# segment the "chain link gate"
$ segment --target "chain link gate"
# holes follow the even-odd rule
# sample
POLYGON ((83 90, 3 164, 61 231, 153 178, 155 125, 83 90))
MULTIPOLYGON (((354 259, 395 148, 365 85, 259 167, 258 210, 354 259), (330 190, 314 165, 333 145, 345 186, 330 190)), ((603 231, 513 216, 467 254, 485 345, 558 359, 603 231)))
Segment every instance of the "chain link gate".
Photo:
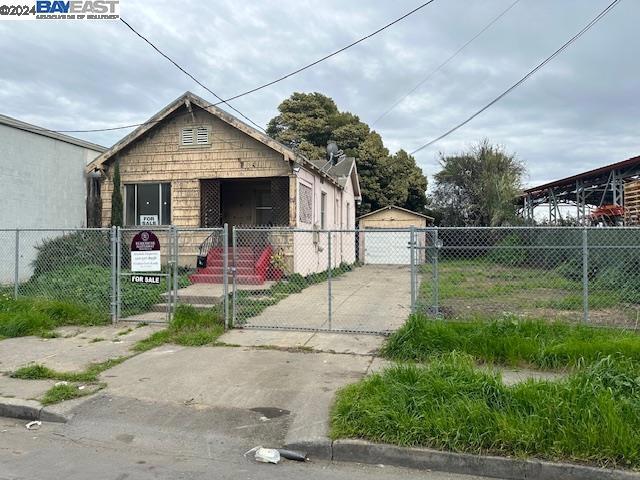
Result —
POLYGON ((230 265, 232 292, 231 318, 233 327, 245 328, 378 334, 387 334, 402 325, 412 310, 416 296, 415 290, 418 279, 418 260, 424 260, 424 255, 415 251, 424 244, 409 229, 362 231, 356 229, 342 230, 303 229, 284 227, 234 227, 232 231, 232 253, 230 265), (364 244, 371 250, 384 251, 388 246, 393 251, 387 259, 380 259, 375 253, 368 259, 364 244))

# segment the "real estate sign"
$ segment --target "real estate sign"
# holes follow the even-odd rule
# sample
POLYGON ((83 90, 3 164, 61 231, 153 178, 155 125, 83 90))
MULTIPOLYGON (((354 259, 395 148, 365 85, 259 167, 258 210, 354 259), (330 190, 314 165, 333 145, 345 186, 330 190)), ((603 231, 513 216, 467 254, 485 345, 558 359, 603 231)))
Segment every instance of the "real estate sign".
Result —
POLYGON ((141 231, 134 236, 131 243, 131 272, 154 272, 161 271, 161 262, 160 243, 157 236, 152 231, 141 231))

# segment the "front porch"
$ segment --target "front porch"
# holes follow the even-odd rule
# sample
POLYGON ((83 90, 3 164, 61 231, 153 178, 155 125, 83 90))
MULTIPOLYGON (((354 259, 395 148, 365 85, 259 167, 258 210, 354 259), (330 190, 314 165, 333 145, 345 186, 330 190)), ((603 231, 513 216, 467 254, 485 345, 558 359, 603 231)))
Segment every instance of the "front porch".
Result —
POLYGON ((213 228, 220 227, 226 223, 230 228, 234 226, 289 226, 295 224, 295 206, 290 198, 290 177, 274 177, 272 178, 242 179, 200 179, 200 226, 206 228, 213 228))
MULTIPOLYGON (((283 177, 251 179, 200 179, 200 198, 201 226, 205 228, 215 228, 227 224, 230 232, 235 227, 261 227, 288 226, 292 224, 291 211, 295 212, 295 207, 291 209, 289 193, 289 177, 283 177)), ((276 248, 267 231, 255 230, 251 239, 239 238, 234 253, 229 248, 227 263, 229 267, 235 269, 237 283, 245 285, 262 285, 266 281, 279 279, 283 272, 273 267, 272 256, 276 248)), ((199 249, 198 269, 190 278, 191 282, 219 284, 223 280, 224 250, 221 245, 210 246, 203 242, 199 249)), ((233 240, 230 234, 228 240, 230 246, 233 240)))

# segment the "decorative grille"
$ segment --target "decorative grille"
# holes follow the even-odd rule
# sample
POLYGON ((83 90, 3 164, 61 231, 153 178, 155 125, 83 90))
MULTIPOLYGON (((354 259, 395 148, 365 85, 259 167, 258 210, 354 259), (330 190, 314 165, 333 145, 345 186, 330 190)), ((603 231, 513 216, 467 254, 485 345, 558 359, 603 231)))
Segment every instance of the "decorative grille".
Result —
POLYGON ((220 189, 220 180, 211 179, 209 180, 201 180, 200 184, 201 204, 201 216, 200 221, 201 227, 208 228, 212 228, 221 226, 220 189))
POLYGON ((299 221, 302 223, 311 224, 313 221, 313 213, 312 209, 313 205, 312 190, 311 188, 303 184, 299 184, 299 221))

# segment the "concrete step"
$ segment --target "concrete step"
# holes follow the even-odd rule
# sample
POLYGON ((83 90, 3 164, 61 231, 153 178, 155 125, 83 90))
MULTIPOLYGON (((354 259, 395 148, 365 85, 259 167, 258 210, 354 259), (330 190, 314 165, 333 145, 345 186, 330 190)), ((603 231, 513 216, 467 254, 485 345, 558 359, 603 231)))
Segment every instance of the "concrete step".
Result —
MULTIPOLYGON (((186 303, 191 304, 206 305, 210 308, 221 303, 223 299, 222 295, 215 296, 201 295, 185 295, 178 293, 178 299, 179 303, 186 303)), ((162 298, 166 304, 167 293, 163 293, 162 298)), ((228 288, 231 290, 231 287, 228 288)))
MULTIPOLYGON (((179 299, 179 304, 188 304, 192 306, 198 310, 207 310, 215 307, 217 305, 207 304, 201 304, 197 303, 185 302, 179 299)), ((167 307, 167 303, 161 303, 157 304, 151 306, 150 312, 157 312, 162 313, 166 312, 167 307)))

